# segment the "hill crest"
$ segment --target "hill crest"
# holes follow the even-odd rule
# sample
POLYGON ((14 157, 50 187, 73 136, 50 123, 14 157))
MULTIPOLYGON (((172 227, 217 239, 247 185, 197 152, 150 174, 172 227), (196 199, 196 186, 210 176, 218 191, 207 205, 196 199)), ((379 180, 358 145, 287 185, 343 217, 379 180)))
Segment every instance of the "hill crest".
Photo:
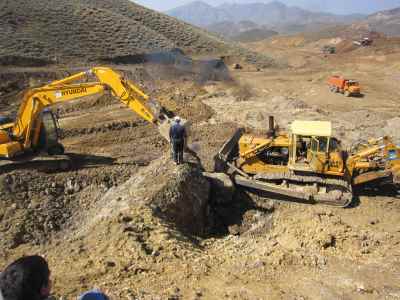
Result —
POLYGON ((260 2, 248 3, 226 3, 215 7, 201 1, 195 1, 168 11, 167 14, 198 26, 208 26, 217 23, 234 20, 237 22, 248 20, 256 23, 260 25, 267 25, 272 26, 292 24, 325 23, 348 23, 361 18, 359 15, 352 15, 344 16, 331 14, 327 13, 313 12, 294 6, 288 6, 279 1, 275 1, 267 3, 260 2))
POLYGON ((200 54, 215 53, 225 53, 234 47, 218 37, 206 31, 178 20, 172 17, 151 10, 127 0, 54 0, 50 1, 32 0, 3 0, 0 4, 0 28, 3 36, 0 42, 0 62, 11 61, 15 58, 27 58, 42 61, 94 61, 104 58, 109 58, 153 52, 163 51, 179 48, 188 53, 200 54))

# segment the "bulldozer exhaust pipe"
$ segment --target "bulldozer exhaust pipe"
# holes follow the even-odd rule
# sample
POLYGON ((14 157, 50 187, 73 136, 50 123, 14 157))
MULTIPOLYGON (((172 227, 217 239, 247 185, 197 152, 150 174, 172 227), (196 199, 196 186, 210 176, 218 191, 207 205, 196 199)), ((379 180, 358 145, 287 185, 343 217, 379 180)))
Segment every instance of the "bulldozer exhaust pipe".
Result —
POLYGON ((275 127, 274 116, 269 116, 269 129, 267 135, 268 133, 268 137, 275 137, 275 127))

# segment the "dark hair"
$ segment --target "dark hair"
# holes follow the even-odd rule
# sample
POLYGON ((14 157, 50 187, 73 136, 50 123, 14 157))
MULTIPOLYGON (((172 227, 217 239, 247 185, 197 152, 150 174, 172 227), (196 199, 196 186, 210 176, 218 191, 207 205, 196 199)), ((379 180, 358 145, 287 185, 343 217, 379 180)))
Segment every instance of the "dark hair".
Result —
POLYGON ((46 260, 39 256, 28 256, 20 258, 9 265, 0 275, 0 290, 5 300, 42 300, 41 289, 48 286, 50 273, 46 260))

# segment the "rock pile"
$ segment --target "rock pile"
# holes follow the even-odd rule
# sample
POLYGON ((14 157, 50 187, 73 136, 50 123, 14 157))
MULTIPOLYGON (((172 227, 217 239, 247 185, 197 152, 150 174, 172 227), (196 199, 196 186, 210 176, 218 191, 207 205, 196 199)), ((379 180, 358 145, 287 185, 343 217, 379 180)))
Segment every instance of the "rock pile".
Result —
POLYGON ((150 206, 156 216, 169 222, 184 232, 191 234, 201 234, 204 230, 207 221, 206 214, 209 203, 210 185, 208 181, 202 174, 200 166, 196 164, 189 163, 177 166, 168 157, 161 157, 146 167, 140 169, 138 173, 133 176, 125 183, 117 187, 110 189, 98 203, 95 215, 88 217, 89 223, 94 224, 100 218, 107 218, 122 212, 133 206, 150 206))

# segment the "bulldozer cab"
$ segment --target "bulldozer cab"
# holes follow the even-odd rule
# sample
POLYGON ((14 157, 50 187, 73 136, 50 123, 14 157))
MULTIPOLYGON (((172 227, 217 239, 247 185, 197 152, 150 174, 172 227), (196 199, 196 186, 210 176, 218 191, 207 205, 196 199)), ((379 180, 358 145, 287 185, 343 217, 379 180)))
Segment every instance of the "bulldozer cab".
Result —
POLYGON ((330 122, 311 121, 294 121, 291 126, 291 130, 289 158, 289 168, 295 171, 314 172, 316 173, 338 175, 343 173, 344 163, 343 165, 342 153, 340 148, 340 144, 337 139, 331 136, 332 131, 330 122))

